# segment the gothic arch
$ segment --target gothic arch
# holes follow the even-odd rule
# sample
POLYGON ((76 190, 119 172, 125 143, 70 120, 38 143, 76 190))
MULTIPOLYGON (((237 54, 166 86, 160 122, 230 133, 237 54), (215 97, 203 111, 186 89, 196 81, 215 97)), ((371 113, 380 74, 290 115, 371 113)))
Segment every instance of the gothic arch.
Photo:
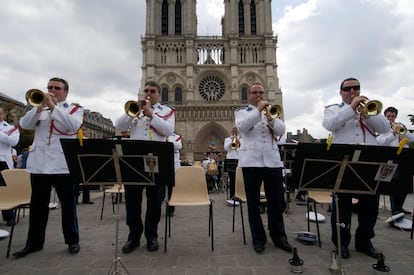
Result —
POLYGON ((224 150, 224 140, 229 134, 221 125, 215 122, 209 122, 202 128, 200 130, 194 139, 193 146, 194 156, 194 160, 202 160, 204 157, 209 145, 210 145, 211 141, 215 141, 216 145, 216 151, 220 151, 224 155, 225 151, 224 150))

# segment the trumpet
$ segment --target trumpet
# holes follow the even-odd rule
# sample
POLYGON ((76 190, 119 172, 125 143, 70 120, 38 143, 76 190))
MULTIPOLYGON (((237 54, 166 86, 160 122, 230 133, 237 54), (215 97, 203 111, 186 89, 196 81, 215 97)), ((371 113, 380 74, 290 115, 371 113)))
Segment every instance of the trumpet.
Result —
POLYGON ((399 135, 403 135, 407 133, 407 128, 401 123, 399 123, 391 122, 391 125, 392 129, 396 131, 399 135))
POLYGON ((37 89, 31 89, 27 91, 25 97, 28 103, 29 104, 34 107, 36 107, 43 106, 44 104, 45 98, 46 98, 44 93, 41 90, 37 89))
MULTIPOLYGON (((265 109, 266 109, 266 114, 270 119, 274 119, 279 118, 283 110, 281 105, 275 104, 274 105, 268 104, 265 109)), ((259 98, 258 103, 259 105, 261 101, 261 100, 259 98)))
POLYGON ((230 145, 230 149, 231 149, 235 151, 237 151, 237 150, 240 146, 240 140, 239 142, 236 136, 234 136, 230 145))
POLYGON ((363 112, 364 116, 375 116, 381 113, 383 106, 381 102, 377 100, 367 100, 365 101, 360 103, 359 105, 363 108, 363 112))
POLYGON ((125 103, 124 108, 126 114, 131 117, 137 117, 141 112, 143 108, 149 101, 150 97, 149 96, 144 100, 136 101, 130 100, 125 103))

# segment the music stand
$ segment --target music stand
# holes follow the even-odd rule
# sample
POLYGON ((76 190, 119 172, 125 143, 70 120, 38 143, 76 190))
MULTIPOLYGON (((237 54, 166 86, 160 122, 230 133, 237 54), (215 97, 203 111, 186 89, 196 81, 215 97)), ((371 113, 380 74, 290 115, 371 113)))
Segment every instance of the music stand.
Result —
MULTIPOLYGON (((85 139, 82 147, 77 139, 61 139, 61 143, 70 172, 78 182, 88 185, 96 185, 115 184, 154 186, 158 184, 174 185, 174 165, 173 144, 168 142, 143 141, 135 140, 120 140, 85 139)), ((120 215, 119 214, 120 204, 118 204, 116 216, 115 235, 115 250, 114 257, 109 274, 124 274, 118 268, 118 262, 125 272, 129 274, 126 268, 120 259, 118 250, 119 228, 120 215)), ((120 186, 117 193, 120 197, 120 186)))
POLYGON ((293 166, 294 181, 298 182, 299 190, 305 191, 312 190, 327 189, 333 192, 335 201, 336 211, 337 242, 339 263, 338 265, 341 272, 343 272, 342 268, 340 234, 339 211, 337 193, 366 194, 376 194, 379 190, 380 183, 385 184, 390 183, 398 166, 412 174, 413 169, 408 167, 409 159, 413 157, 413 150, 409 149, 404 149, 401 154, 396 154, 397 148, 393 147, 339 144, 332 144, 328 151, 326 144, 299 143, 295 155, 295 160, 293 166))

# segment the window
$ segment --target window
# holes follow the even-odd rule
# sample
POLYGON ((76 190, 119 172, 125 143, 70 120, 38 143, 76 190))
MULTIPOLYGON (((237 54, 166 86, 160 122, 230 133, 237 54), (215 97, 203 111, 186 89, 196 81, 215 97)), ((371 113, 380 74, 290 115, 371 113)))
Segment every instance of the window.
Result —
POLYGON ((163 0, 162 7, 161 24, 161 34, 164 35, 168 35, 168 2, 167 0, 163 0))
POLYGON ((256 5, 254 0, 251 0, 250 6, 250 10, 251 28, 251 34, 254 35, 255 35, 257 31, 256 30, 256 5))
POLYGON ((239 33, 240 35, 244 35, 245 32, 244 27, 244 12, 243 1, 241 0, 239 1, 238 10, 239 26, 239 33))
POLYGON ((242 103, 247 103, 247 99, 248 91, 247 87, 242 87, 241 92, 241 97, 242 103))
POLYGON ((167 87, 163 87, 162 90, 162 97, 161 99, 162 103, 168 103, 168 92, 169 92, 167 87))
POLYGON ((175 102, 176 104, 180 104, 181 106, 182 102, 182 89, 179 87, 178 86, 175 90, 175 102))
POLYGON ((182 21, 181 14, 181 1, 179 0, 177 0, 175 4, 175 34, 181 34, 182 30, 181 29, 181 19, 182 21))

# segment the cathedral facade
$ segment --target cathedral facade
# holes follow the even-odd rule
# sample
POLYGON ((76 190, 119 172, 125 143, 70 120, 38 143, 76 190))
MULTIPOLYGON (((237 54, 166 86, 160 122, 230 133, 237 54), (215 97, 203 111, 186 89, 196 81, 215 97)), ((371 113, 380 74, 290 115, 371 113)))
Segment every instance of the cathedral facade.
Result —
POLYGON ((141 91, 146 81, 153 80, 162 86, 162 103, 172 105, 176 110, 176 132, 182 135, 183 145, 182 154, 192 162, 203 159, 210 143, 214 140, 217 150, 224 153, 223 144, 225 137, 229 136, 234 123, 234 110, 247 104, 248 87, 254 83, 261 83, 267 91, 267 99, 273 104, 282 105, 282 95, 277 74, 276 52, 277 38, 272 32, 271 0, 224 0, 224 15, 221 20, 222 36, 198 36, 197 28, 196 0, 146 0, 146 31, 141 40, 143 54, 141 91))

